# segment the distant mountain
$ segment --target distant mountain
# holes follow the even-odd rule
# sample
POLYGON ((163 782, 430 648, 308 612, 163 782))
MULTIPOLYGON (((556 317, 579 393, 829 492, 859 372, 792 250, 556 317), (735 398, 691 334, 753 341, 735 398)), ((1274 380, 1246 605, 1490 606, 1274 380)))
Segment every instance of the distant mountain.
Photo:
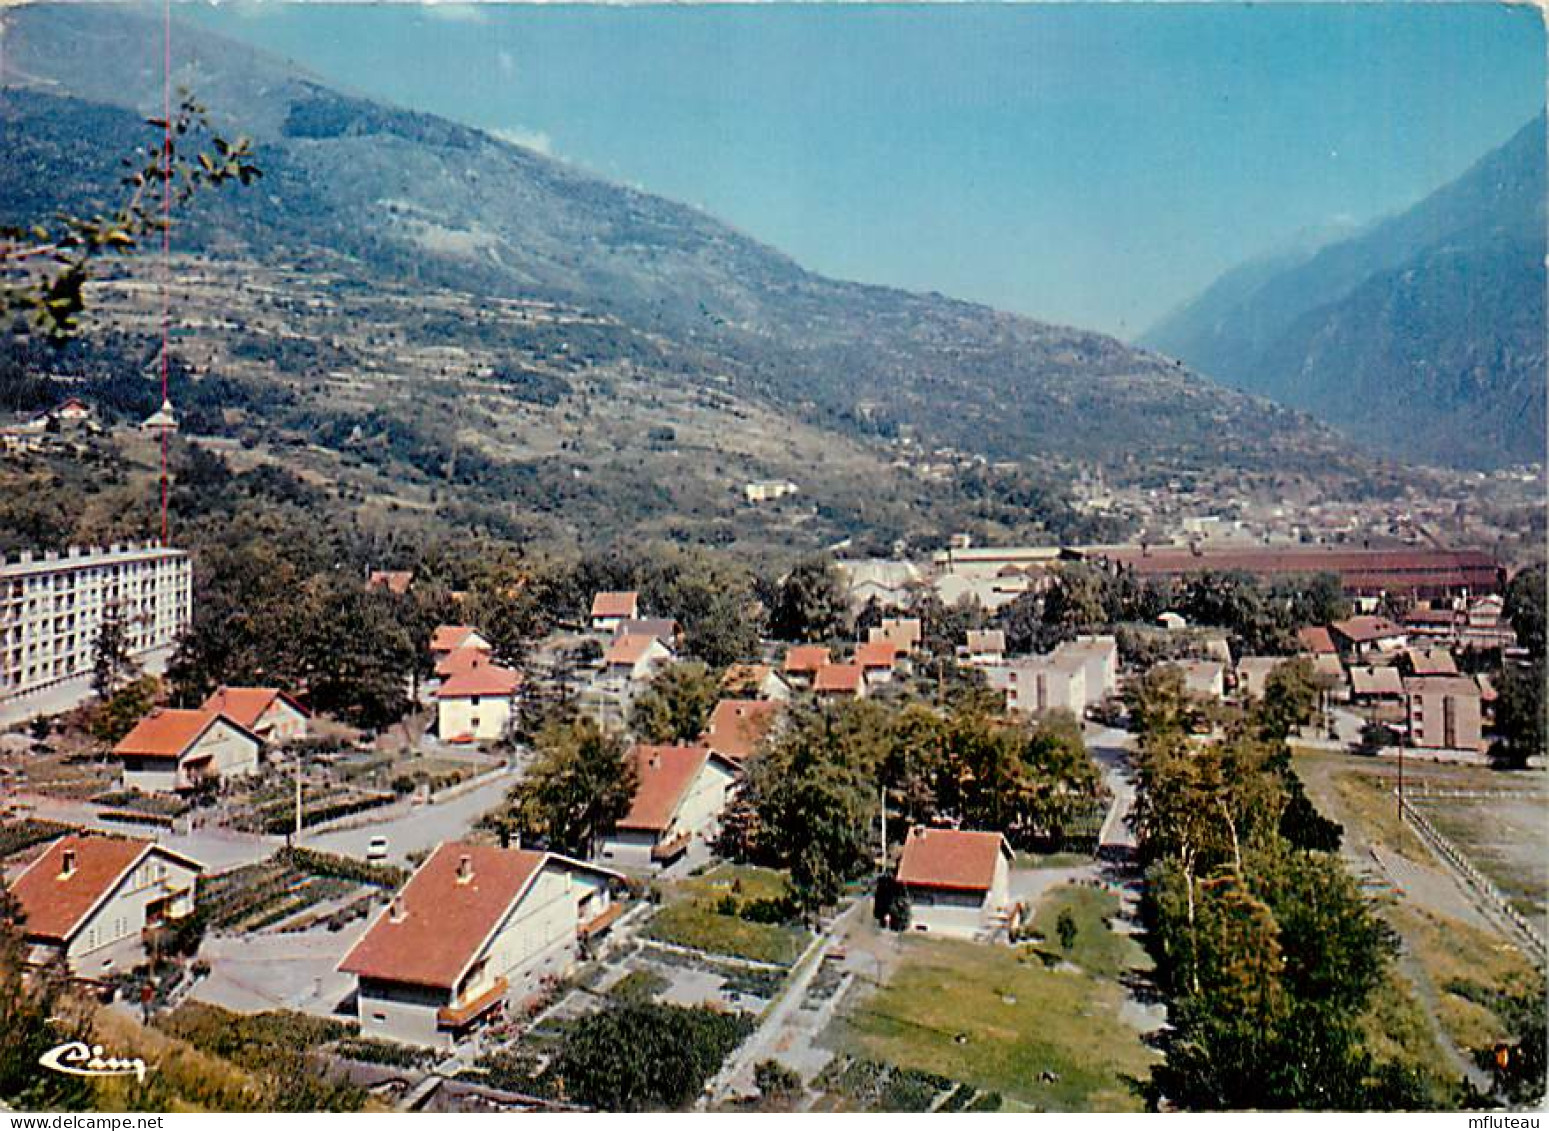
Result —
POLYGON ((1458 178, 1409 210, 1309 254, 1250 264, 1229 272, 1189 304, 1144 335, 1141 341, 1215 378, 1308 411, 1398 456, 1464 466, 1491 466, 1543 459, 1545 446, 1545 119, 1540 116, 1458 178))
MULTIPOLYGON (((202 325, 196 346, 220 351, 205 364, 231 377, 247 373, 243 360, 276 352, 279 339, 327 337, 308 349, 332 364, 310 363, 292 394, 303 399, 353 365, 345 402, 374 381, 386 390, 388 359, 344 356, 364 342, 316 313, 358 301, 397 311, 398 331, 441 358, 431 375, 456 381, 455 350, 480 347, 534 372, 553 370, 563 352, 567 382, 589 374, 616 397, 625 380, 717 405, 715 421, 786 418, 789 428, 759 426, 764 445, 798 426, 871 446, 869 458, 895 462, 888 440, 913 434, 921 452, 943 445, 997 459, 1102 463, 1112 478, 1167 482, 1242 471, 1270 482, 1288 474, 1322 482, 1333 472, 1359 481, 1368 467, 1306 416, 1212 384, 1175 363, 1099 334, 1043 323, 948 298, 827 279, 695 209, 616 185, 470 127, 335 90, 300 68, 198 28, 177 25, 173 38, 174 84, 190 88, 226 128, 254 135, 265 176, 255 189, 206 200, 174 237, 179 252, 201 254, 211 272, 252 260, 275 272, 306 270, 291 286, 320 296, 293 304, 290 323, 257 341, 251 320, 215 308, 183 311, 202 325), (427 312, 457 300, 468 317, 431 319, 427 312), (485 309, 504 303, 523 313, 520 318, 486 320, 485 309), (418 288, 428 296, 421 309, 405 309, 400 296, 418 288)), ((4 12, 7 91, 0 112, 7 161, 0 165, 0 218, 18 220, 113 199, 118 159, 135 133, 134 113, 160 112, 162 27, 130 7, 38 4, 4 12)), ((836 471, 763 451, 756 462, 721 468, 718 454, 695 468, 724 478, 757 470, 798 480, 838 531, 844 525, 821 492, 836 471)), ((493 409, 485 423, 467 419, 450 431, 493 452, 506 421, 493 409)), ((669 446, 670 420, 620 431, 617 445, 669 446)), ((610 407, 575 395, 553 408, 564 419, 610 407)), ((426 427, 425 401, 400 409, 383 393, 373 411, 412 413, 414 427, 426 427)), ((895 485, 875 494, 900 507, 917 489, 895 485)), ((559 445, 545 460, 574 460, 575 446, 559 445)), ((220 302, 248 302, 240 288, 227 287, 220 302)), ((614 413, 645 412, 643 403, 619 401, 614 413)), ((978 499, 1002 498, 1005 491, 980 484, 978 499)), ((666 512, 665 485, 652 486, 666 512)))

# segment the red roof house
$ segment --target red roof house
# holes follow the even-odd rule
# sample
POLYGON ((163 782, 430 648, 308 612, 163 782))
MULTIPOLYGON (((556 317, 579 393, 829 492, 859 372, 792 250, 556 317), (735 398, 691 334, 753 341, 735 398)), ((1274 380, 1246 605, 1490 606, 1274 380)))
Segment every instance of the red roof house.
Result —
POLYGON ((521 1002, 537 992, 544 978, 563 976, 575 962, 582 933, 611 909, 609 880, 622 878, 616 873, 553 853, 461 843, 443 843, 429 856, 341 962, 338 970, 355 975, 361 1034, 431 1046, 499 1010, 507 999, 521 1002), (555 935, 554 908, 559 908, 559 933, 555 935))

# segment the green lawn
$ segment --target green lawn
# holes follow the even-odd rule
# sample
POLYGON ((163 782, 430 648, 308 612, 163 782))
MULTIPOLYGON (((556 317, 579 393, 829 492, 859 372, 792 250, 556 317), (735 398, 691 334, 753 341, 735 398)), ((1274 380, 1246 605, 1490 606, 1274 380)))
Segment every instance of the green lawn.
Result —
POLYGON ((1159 1058, 1118 1015, 1123 992, 1115 982, 1073 969, 1050 970, 1027 949, 911 937, 904 939, 905 957, 887 985, 836 1023, 839 1048, 852 1055, 949 1077, 1004 1096, 1007 1107, 1067 1111, 1135 1111, 1144 1107, 1135 1087, 1159 1058))
POLYGON ((1150 969, 1150 957, 1133 937, 1112 932, 1106 921, 1119 911, 1119 896, 1107 890, 1079 884, 1065 884, 1050 890, 1041 901, 1034 916, 1033 928, 1044 937, 1040 950, 1060 954, 1089 973, 1102 977, 1113 977, 1128 969, 1150 969), (1060 914, 1069 911, 1077 929, 1073 945, 1067 952, 1062 945, 1057 926, 1060 914))
POLYGON ((731 895, 741 904, 783 897, 786 883, 783 874, 772 870, 723 864, 703 875, 679 881, 667 891, 664 905, 648 923, 643 933, 649 938, 712 953, 784 965, 795 963, 809 942, 810 933, 798 926, 755 922, 718 910, 723 897, 731 895))

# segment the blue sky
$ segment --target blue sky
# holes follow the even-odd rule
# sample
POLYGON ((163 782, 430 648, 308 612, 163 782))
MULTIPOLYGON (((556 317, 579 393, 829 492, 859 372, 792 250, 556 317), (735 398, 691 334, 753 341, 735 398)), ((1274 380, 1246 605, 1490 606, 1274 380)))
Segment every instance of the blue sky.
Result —
POLYGON ((294 59, 352 89, 498 131, 610 178, 697 205, 829 275, 947 293, 1031 315, 1132 337, 1233 265, 1321 229, 1367 222, 1417 201, 1508 137, 1544 105, 1545 37, 1536 12, 1497 4, 1151 4, 657 7, 313 5, 266 0, 184 10, 189 18, 294 59))

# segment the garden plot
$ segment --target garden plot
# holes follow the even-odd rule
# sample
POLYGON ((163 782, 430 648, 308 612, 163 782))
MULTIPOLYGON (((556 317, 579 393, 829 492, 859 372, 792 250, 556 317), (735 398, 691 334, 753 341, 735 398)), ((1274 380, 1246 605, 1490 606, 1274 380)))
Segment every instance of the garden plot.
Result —
POLYGON ((642 933, 647 939, 707 954, 777 967, 788 967, 798 959, 812 938, 809 931, 788 921, 784 875, 768 869, 722 864, 701 875, 666 885, 662 908, 647 922, 642 933))

